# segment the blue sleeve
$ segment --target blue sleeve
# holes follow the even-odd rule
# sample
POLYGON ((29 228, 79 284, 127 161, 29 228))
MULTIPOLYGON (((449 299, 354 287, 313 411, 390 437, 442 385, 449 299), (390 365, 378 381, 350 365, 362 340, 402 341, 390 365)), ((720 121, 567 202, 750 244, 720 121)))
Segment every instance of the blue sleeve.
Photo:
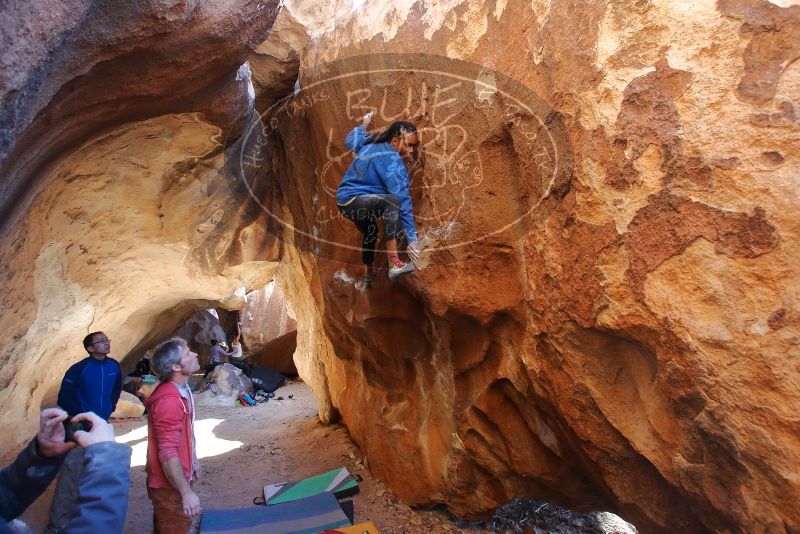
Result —
POLYGON ((68 369, 62 381, 57 400, 58 405, 71 416, 76 415, 85 411, 82 406, 77 394, 80 377, 81 366, 76 364, 68 369))
POLYGON ((122 388, 122 373, 121 368, 117 361, 117 374, 115 382, 113 387, 111 400, 112 414, 115 409, 121 394, 122 388))
POLYGON ((0 471, 0 515, 6 521, 10 521, 22 514, 44 491, 50 484, 56 476, 63 460, 64 455, 53 458, 46 458, 38 455, 35 438, 26 448, 22 450, 13 463, 0 471))
POLYGON ((413 213, 412 201, 409 193, 410 179, 406 167, 398 154, 394 153, 381 158, 380 164, 375 166, 386 190, 400 198, 400 220, 405 230, 407 241, 410 243, 417 240, 417 236, 413 213))
POLYGON ((349 132, 345 139, 345 146, 352 151, 357 153, 364 145, 367 139, 369 138, 363 125, 360 125, 349 132))
POLYGON ((102 442, 91 445, 85 449, 84 470, 79 481, 77 498, 75 504, 75 512, 68 524, 62 532, 66 534, 92 534, 100 532, 118 533, 123 531, 127 512, 130 481, 130 468, 131 448, 123 444, 112 442, 102 442))

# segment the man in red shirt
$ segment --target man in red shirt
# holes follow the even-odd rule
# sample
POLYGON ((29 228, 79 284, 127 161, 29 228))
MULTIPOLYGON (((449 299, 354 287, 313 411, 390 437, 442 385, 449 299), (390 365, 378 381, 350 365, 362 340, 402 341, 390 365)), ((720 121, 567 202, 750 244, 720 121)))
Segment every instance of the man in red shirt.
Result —
POLYGON ((197 354, 191 351, 184 339, 174 338, 159 345, 154 352, 151 365, 161 382, 146 401, 148 412, 148 445, 146 469, 148 494, 153 504, 154 531, 158 534, 186 534, 192 525, 192 517, 201 511, 199 499, 191 485, 200 478, 200 469, 196 454, 193 428, 194 418, 194 406, 191 391, 188 385, 189 375, 200 370, 197 354))

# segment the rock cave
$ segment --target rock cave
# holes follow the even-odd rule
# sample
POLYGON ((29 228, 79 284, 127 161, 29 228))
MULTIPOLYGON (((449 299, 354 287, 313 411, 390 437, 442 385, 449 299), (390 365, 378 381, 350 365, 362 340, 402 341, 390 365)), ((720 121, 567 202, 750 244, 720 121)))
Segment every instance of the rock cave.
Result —
POLYGON ((10 1, 0 5, 2 34, 0 142, 1 299, 0 420, 5 428, 1 453, 17 451, 35 434, 40 409, 52 404, 63 372, 81 356, 79 339, 97 329, 114 337, 114 355, 126 369, 194 312, 210 309, 238 311, 257 301, 246 323, 253 346, 279 338, 281 361, 312 388, 322 424, 342 424, 369 463, 369 471, 409 507, 443 507, 463 521, 484 518, 509 501, 527 496, 573 510, 613 511, 642 532, 800 533, 800 122, 800 3, 792 0, 597 0, 425 0, 375 1, 225 0, 122 2, 107 0, 10 1), (392 283, 383 275, 369 291, 356 288, 360 262, 355 229, 336 215, 335 189, 352 158, 342 140, 369 110, 379 128, 401 118, 416 123, 425 149, 410 170, 415 217, 428 245, 418 270, 392 283), (285 301, 284 319, 267 319, 273 290, 285 301))

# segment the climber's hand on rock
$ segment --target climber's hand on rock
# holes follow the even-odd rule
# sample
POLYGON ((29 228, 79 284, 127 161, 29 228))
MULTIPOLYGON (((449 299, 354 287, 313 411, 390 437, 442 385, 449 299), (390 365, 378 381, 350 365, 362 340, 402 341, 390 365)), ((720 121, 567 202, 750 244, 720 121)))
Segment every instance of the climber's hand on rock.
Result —
POLYGON ((417 262, 420 257, 420 252, 419 241, 415 240, 408 245, 407 249, 407 253, 412 262, 417 262))
POLYGON ((368 128, 374 115, 374 111, 370 111, 364 116, 362 124, 365 129, 368 128))

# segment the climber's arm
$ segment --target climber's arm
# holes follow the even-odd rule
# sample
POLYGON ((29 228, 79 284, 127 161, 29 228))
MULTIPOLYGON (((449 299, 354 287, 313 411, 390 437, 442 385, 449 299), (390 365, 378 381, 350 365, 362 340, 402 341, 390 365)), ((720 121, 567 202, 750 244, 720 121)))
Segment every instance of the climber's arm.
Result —
POLYGON ((363 118, 362 124, 349 132, 345 140, 345 144, 352 151, 357 153, 371 136, 366 133, 366 130, 371 122, 374 112, 368 112, 363 118))
POLYGON ((347 148, 357 153, 364 145, 368 137, 365 127, 363 125, 359 125, 348 133, 345 139, 345 144, 347 148))

